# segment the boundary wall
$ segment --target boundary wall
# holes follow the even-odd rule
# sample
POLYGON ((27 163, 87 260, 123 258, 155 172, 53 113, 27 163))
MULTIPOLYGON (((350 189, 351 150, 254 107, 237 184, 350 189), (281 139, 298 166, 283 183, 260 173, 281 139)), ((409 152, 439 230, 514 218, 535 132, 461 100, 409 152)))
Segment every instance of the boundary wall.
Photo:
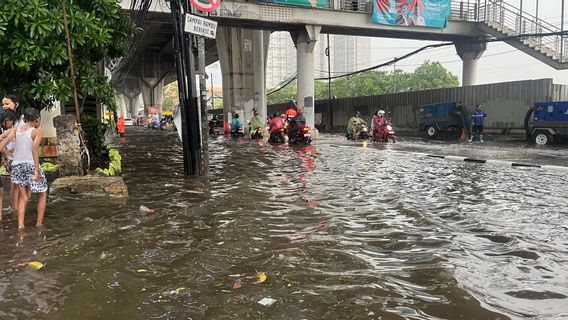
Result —
MULTIPOLYGON (((329 113, 330 109, 327 100, 317 100, 315 104, 316 123, 320 122, 319 129, 323 131, 339 130, 345 128, 349 118, 358 110, 366 121, 371 121, 373 114, 381 108, 390 113, 390 117, 396 129, 418 129, 419 115, 419 106, 427 104, 446 102, 462 102, 470 112, 474 109, 476 104, 482 104, 482 109, 488 114, 484 125, 488 129, 504 133, 514 130, 524 130, 524 119, 527 112, 534 102, 557 101, 568 101, 568 85, 553 84, 553 79, 539 79, 537 80, 529 80, 440 89, 427 90, 370 96, 332 99, 333 116, 329 113)), ((268 114, 275 112, 283 113, 289 104, 268 105, 268 114)))

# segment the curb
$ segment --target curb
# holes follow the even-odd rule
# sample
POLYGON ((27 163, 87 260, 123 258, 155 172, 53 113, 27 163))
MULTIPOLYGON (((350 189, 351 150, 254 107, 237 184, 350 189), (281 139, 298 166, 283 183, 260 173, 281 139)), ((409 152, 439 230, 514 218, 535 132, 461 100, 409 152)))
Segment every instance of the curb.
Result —
POLYGON ((501 160, 479 159, 460 156, 449 156, 439 155, 420 153, 415 153, 415 154, 428 157, 442 159, 446 159, 452 161, 458 161, 474 163, 485 164, 494 164, 513 167, 524 168, 537 168, 549 170, 562 171, 568 171, 568 166, 544 165, 535 164, 527 163, 521 163, 509 161, 501 160))

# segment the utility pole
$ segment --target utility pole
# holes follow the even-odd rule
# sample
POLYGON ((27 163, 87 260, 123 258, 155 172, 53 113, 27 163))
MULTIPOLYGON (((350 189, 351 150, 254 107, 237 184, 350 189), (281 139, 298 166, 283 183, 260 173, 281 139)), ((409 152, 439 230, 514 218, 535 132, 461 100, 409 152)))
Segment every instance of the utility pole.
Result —
POLYGON ((215 99, 214 95, 213 76, 213 71, 210 75, 210 79, 211 95, 211 109, 214 109, 214 103, 215 99))
POLYGON ((330 126, 329 130, 331 131, 333 127, 333 120, 332 99, 331 78, 330 54, 331 56, 330 47, 330 36, 328 32, 327 37, 327 47, 325 52, 327 56, 328 68, 328 99, 329 121, 330 126))
MULTIPOLYGON (((396 93, 397 88, 396 87, 396 62, 394 62, 393 65, 393 93, 396 93)), ((396 57, 395 58, 396 60, 396 57)))
POLYGON ((194 56, 192 52, 193 42, 193 37, 184 32, 185 17, 183 12, 190 13, 189 4, 183 0, 170 0, 170 6, 174 31, 174 42, 176 61, 176 67, 180 100, 180 108, 182 124, 182 135, 184 162, 184 174, 190 176, 198 176, 202 174, 202 159, 199 126, 199 113, 197 97, 195 91, 195 77, 194 56))
POLYGON ((565 19, 564 21, 565 7, 565 0, 562 0, 561 6, 561 29, 560 48, 560 52, 561 62, 562 62, 566 61, 565 56, 566 54, 564 46, 564 37, 565 37, 563 33, 564 31, 564 27, 565 19))

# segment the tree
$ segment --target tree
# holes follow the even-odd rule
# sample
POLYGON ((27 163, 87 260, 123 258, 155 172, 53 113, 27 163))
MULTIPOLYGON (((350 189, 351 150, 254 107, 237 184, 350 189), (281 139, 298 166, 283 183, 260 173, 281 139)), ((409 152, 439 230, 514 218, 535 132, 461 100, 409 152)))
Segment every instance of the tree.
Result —
MULTIPOLYGON (((54 100, 71 101, 73 96, 67 52, 62 9, 60 0, 3 0, 0 9, 0 75, 0 90, 11 93, 17 93, 23 101, 37 108, 50 107, 54 100)), ((126 44, 134 34, 135 26, 116 0, 67 0, 67 11, 75 69, 76 81, 80 98, 90 95, 111 109, 116 109, 115 92, 108 81, 96 64, 106 58, 116 58, 124 55, 127 49, 126 44)))
MULTIPOLYGON (((332 96, 340 98, 348 97, 367 96, 401 92, 442 88, 455 87, 459 86, 459 82, 458 77, 447 70, 438 62, 426 61, 413 72, 408 73, 401 70, 396 70, 392 72, 380 71, 372 71, 340 78, 332 81, 332 96)), ((295 82, 268 96, 268 103, 271 104, 285 102, 296 99, 297 88, 295 82)), ((316 100, 323 100, 328 99, 328 85, 326 81, 315 81, 315 90, 316 100)))
POLYGON ((164 87, 163 91, 162 108, 163 111, 173 111, 175 106, 179 105, 179 97, 178 84, 176 80, 175 82, 171 83, 164 87))
POLYGON ((424 90, 440 88, 455 87, 459 87, 459 81, 458 77, 447 70, 438 62, 434 62, 426 61, 412 73, 411 80, 411 86, 412 90, 424 90))

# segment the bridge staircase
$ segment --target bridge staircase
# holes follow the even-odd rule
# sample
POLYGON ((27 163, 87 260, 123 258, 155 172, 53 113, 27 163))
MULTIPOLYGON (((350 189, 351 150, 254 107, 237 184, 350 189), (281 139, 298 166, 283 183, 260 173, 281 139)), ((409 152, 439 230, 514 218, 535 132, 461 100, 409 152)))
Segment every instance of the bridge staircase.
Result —
POLYGON ((523 11, 501 0, 463 0, 457 1, 453 0, 452 5, 452 13, 450 19, 455 20, 478 22, 483 31, 497 38, 508 38, 504 42, 556 69, 568 69, 568 36, 562 34, 562 29, 523 11), (524 34, 530 35, 525 37, 515 37, 524 34))

